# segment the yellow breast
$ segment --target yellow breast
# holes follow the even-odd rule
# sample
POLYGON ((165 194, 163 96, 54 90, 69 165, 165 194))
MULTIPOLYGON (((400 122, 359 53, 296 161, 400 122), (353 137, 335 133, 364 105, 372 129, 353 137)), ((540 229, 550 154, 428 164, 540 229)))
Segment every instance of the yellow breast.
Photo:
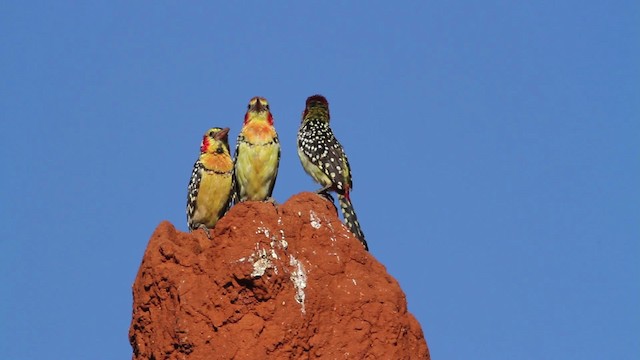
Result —
POLYGON ((230 173, 226 174, 218 174, 207 172, 205 169, 201 179, 197 200, 197 206, 196 211, 193 217, 196 222, 201 223, 211 229, 219 219, 226 208, 230 199, 232 182, 232 177, 230 173))

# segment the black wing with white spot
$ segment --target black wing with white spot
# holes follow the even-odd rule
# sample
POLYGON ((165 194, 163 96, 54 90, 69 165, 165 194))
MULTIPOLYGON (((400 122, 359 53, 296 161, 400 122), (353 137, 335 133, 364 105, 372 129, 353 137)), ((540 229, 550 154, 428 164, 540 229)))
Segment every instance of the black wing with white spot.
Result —
MULTIPOLYGON (((277 158, 274 175, 273 176, 273 180, 271 183, 270 188, 268 192, 269 196, 271 197, 273 193, 273 189, 274 189, 277 178, 279 168, 279 164, 281 156, 281 149, 282 148, 278 147, 278 151, 277 158)), ((272 143, 279 144, 279 139, 277 135, 276 133, 272 143)))
POLYGON ((324 174, 330 178, 338 193, 344 193, 346 183, 351 187, 350 171, 347 159, 343 149, 341 145, 335 137, 328 123, 325 121, 311 119, 307 121, 299 131, 298 142, 299 147, 312 163, 318 167, 324 174))
POLYGON ((232 191, 231 200, 229 204, 229 208, 230 207, 235 204, 240 202, 240 192, 239 185, 236 178, 236 166, 238 159, 240 151, 240 143, 245 141, 244 136, 241 131, 237 138, 236 143, 233 160, 233 166, 232 183, 231 187, 232 191))
POLYGON ((188 226, 190 231, 197 229, 197 225, 192 222, 193 217, 197 208, 197 199, 199 191, 201 181, 202 177, 203 167, 199 159, 194 165, 190 180, 188 187, 187 206, 187 220, 188 226))

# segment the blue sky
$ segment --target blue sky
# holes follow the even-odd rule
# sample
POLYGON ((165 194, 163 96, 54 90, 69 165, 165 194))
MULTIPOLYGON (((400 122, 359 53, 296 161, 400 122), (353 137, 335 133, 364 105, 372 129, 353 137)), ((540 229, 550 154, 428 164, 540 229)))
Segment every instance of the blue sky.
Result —
POLYGON ((640 353, 640 29, 640 5, 635 1, 437 2, 244 2, 242 6, 210 2, 36 2, 4 1, 0 3, 0 108, 2 148, 0 263, 0 359, 122 359, 131 356, 127 335, 131 312, 131 287, 147 242, 155 227, 165 218, 184 231, 186 188, 202 133, 211 126, 229 126, 234 140, 251 96, 268 97, 282 143, 282 160, 274 195, 281 203, 297 192, 318 188, 303 171, 295 151, 295 137, 306 97, 319 92, 330 99, 333 129, 347 150, 354 174, 354 204, 373 254, 400 283, 407 296, 409 308, 422 325, 434 359, 636 359, 640 353))

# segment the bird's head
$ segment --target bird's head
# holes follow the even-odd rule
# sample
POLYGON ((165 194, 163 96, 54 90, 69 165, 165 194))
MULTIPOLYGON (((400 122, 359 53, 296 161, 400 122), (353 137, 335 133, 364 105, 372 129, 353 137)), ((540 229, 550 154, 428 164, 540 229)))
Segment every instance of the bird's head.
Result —
POLYGON ((311 118, 323 120, 329 122, 330 118, 329 105, 327 100, 324 96, 316 94, 307 98, 306 103, 305 109, 303 112, 302 120, 303 122, 311 118))
POLYGON ((201 153, 209 153, 211 154, 216 153, 221 154, 225 153, 229 153, 228 134, 230 128, 223 128, 215 127, 208 130, 203 136, 200 149, 201 153))
POLYGON ((245 125, 250 122, 255 121, 265 121, 269 123, 269 125, 273 125, 273 117, 270 111, 269 104, 265 98, 261 97, 253 97, 249 102, 245 116, 244 123, 245 125))

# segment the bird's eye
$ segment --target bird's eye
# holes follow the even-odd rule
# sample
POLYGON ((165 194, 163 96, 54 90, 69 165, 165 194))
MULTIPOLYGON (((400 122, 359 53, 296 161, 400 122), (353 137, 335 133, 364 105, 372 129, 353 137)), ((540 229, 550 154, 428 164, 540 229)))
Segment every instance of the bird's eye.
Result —
POLYGON ((215 132, 213 131, 212 130, 209 134, 210 137, 214 137, 215 136, 215 132))
POLYGON ((251 104, 248 104, 247 107, 247 109, 250 109, 251 108, 251 104))
POLYGON ((269 109, 269 105, 267 105, 269 104, 265 105, 266 109, 269 109))

